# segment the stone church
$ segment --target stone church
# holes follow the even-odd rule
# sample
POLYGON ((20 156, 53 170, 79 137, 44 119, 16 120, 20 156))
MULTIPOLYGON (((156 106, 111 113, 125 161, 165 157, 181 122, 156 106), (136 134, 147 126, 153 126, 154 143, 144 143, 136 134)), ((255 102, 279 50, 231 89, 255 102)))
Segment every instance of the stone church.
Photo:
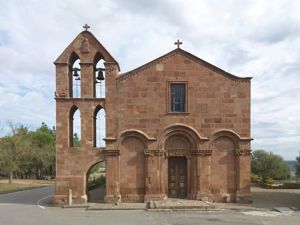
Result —
POLYGON ((55 202, 68 201, 68 194, 71 189, 73 203, 84 203, 88 201, 87 177, 91 167, 100 162, 105 162, 106 170, 105 202, 145 202, 152 200, 171 198, 180 198, 204 200, 215 202, 238 202, 251 200, 250 188, 251 132, 250 134, 251 77, 238 77, 219 68, 182 49, 178 40, 173 50, 129 72, 120 73, 120 66, 116 60, 85 26, 85 30, 78 35, 55 61, 56 71, 56 126, 57 130, 56 143, 56 181, 55 202), (98 129, 97 112, 105 110, 105 146, 97 147, 96 140, 98 129), (80 111, 80 146, 74 145, 74 115, 75 111, 80 111), (98 82, 105 82, 105 97, 96 95, 98 82), (80 68, 74 68, 75 60, 80 60, 80 68), (103 67, 97 68, 98 61, 103 61, 103 67), (80 91, 80 95, 74 94, 74 88, 80 91), (80 80, 79 85, 73 85, 80 80))

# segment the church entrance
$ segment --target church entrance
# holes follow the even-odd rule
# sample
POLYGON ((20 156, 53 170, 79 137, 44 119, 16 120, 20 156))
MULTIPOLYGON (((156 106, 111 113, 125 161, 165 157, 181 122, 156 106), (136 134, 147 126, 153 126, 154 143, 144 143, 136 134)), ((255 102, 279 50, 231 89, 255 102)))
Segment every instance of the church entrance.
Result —
POLYGON ((187 162, 186 157, 169 157, 168 162, 168 197, 173 198, 186 198, 187 196, 187 162))

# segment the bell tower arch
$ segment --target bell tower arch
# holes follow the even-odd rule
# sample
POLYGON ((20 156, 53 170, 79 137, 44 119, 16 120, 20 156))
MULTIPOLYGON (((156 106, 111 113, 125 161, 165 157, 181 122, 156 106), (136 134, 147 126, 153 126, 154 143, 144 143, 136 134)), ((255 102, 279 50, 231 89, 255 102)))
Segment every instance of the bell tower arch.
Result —
POLYGON ((102 124, 109 124, 108 120, 110 120, 109 114, 114 111, 113 103, 112 99, 116 96, 115 91, 115 81, 120 71, 118 63, 89 30, 89 26, 85 25, 83 31, 75 38, 55 61, 56 71, 56 89, 55 93, 56 107, 56 128, 57 132, 56 141, 56 160, 57 168, 55 202, 64 199, 66 202, 69 189, 72 189, 72 193, 77 202, 86 202, 86 166, 92 162, 103 161, 103 146, 97 146, 94 141, 95 135, 94 129, 95 117, 95 111, 100 108, 106 111, 106 123, 102 124), (80 146, 76 146, 70 141, 73 137, 73 114, 70 114, 75 106, 80 112, 80 116, 79 121, 81 133, 79 137, 80 146), (105 86, 102 91, 109 90, 105 95, 100 96, 96 94, 97 82, 102 82, 105 86), (75 165, 69 162, 81 162, 75 165))

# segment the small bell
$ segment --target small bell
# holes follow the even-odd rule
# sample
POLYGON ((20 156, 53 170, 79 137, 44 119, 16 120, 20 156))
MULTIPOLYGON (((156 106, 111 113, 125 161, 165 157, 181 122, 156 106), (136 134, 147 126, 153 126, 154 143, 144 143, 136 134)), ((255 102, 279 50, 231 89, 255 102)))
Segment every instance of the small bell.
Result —
POLYGON ((98 70, 98 74, 96 78, 96 79, 102 81, 100 80, 104 80, 104 76, 103 73, 102 68, 98 68, 100 69, 96 69, 98 70))
POLYGON ((73 68, 73 73, 74 71, 73 76, 75 77, 79 77, 78 71, 79 71, 81 70, 77 68, 73 68))

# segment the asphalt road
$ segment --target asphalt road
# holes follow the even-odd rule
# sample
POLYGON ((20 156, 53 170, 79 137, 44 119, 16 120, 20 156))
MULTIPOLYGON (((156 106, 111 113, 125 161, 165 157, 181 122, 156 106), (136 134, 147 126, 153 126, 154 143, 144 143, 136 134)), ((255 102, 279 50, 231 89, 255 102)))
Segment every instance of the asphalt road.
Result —
POLYGON ((300 220, 300 212, 296 211, 290 214, 275 212, 267 208, 229 209, 209 212, 205 211, 195 212, 197 211, 165 212, 149 212, 141 210, 121 211, 87 211, 83 209, 64 209, 57 207, 46 207, 40 206, 52 200, 49 195, 53 194, 54 186, 45 188, 23 191, 0 196, 0 225, 62 225, 77 225, 81 224, 88 225, 99 225, 103 224, 108 225, 158 225, 193 225, 197 224, 224 225, 246 225, 250 224, 263 225, 298 225, 300 220))
POLYGON ((0 195, 0 204, 3 203, 7 203, 24 204, 33 205, 40 204, 40 205, 49 203, 52 199, 52 197, 54 193, 54 185, 46 187, 28 190, 11 193, 2 195, 0 195))

